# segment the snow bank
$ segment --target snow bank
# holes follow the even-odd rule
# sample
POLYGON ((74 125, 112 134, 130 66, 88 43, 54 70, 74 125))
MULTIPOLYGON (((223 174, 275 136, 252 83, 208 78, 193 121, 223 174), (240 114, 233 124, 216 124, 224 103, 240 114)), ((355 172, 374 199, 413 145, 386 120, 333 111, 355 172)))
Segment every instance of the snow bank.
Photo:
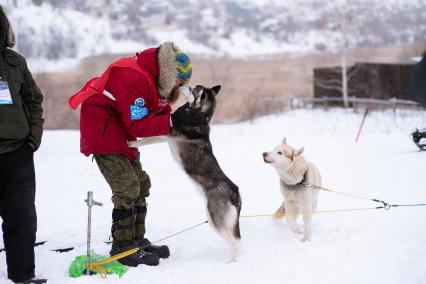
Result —
MULTIPOLYGON (((94 191, 94 198, 105 206, 93 208, 93 241, 96 253, 107 254, 109 247, 102 242, 109 237, 111 214, 110 190, 93 162, 79 153, 79 133, 74 131, 46 131, 41 149, 36 154, 37 179, 38 241, 48 240, 47 244, 36 248, 36 274, 49 278, 52 283, 213 283, 424 283, 426 279, 424 260, 426 256, 426 229, 423 224, 426 208, 422 207, 340 213, 327 213, 315 215, 312 242, 302 243, 297 235, 292 233, 284 220, 274 221, 269 217, 241 219, 242 250, 236 263, 227 264, 228 251, 225 243, 207 224, 162 242, 170 246, 172 257, 161 261, 160 266, 131 268, 120 280, 115 276, 109 276, 107 281, 95 276, 89 278, 71 279, 67 277, 67 268, 75 256, 85 254, 87 208, 84 202, 88 189, 94 191), (61 254, 49 251, 54 248, 78 245, 73 251, 61 254)), ((286 136, 291 146, 305 146, 305 157, 316 164, 323 176, 324 185, 334 190, 385 200, 391 203, 426 203, 425 172, 426 152, 419 152, 408 136, 412 129, 426 126, 425 112, 402 111, 398 112, 372 112, 367 119, 358 143, 353 143, 363 114, 342 110, 327 111, 305 111, 301 110, 259 119, 254 122, 213 126, 211 138, 215 154, 225 173, 239 186, 243 201, 242 214, 273 213, 282 201, 278 186, 278 179, 273 168, 263 163, 261 152, 270 150, 286 136)), ((172 158, 166 144, 156 144, 141 149, 143 167, 150 174, 153 186, 148 201, 147 237, 154 241, 206 220, 205 205, 201 195, 172 158)), ((319 210, 324 210, 371 207, 378 205, 368 201, 349 198, 321 191, 319 198, 319 210)), ((5 253, 0 253, 0 283, 7 283, 6 276, 5 253)))

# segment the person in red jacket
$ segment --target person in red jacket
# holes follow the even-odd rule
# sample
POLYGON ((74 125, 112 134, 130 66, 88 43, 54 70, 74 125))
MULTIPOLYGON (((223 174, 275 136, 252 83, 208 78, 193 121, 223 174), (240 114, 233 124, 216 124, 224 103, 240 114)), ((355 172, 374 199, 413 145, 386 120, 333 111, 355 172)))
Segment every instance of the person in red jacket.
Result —
POLYGON ((149 175, 142 169, 138 149, 128 147, 128 141, 133 141, 140 137, 147 137, 163 135, 170 135, 172 127, 195 126, 205 123, 202 114, 197 111, 185 111, 185 106, 181 106, 172 114, 170 104, 177 100, 179 87, 188 83, 192 73, 192 67, 189 57, 172 43, 165 43, 156 48, 149 48, 134 56, 120 59, 112 63, 100 77, 91 79, 80 92, 70 98, 70 106, 74 109, 82 102, 80 121, 81 151, 86 156, 93 155, 100 170, 111 188, 114 207, 112 214, 113 221, 111 230, 113 239, 111 256, 136 247, 140 247, 138 252, 119 260, 123 265, 136 266, 140 264, 157 265, 160 258, 170 257, 169 247, 151 245, 149 240, 145 238, 145 221, 147 210, 146 200, 151 186, 149 175))

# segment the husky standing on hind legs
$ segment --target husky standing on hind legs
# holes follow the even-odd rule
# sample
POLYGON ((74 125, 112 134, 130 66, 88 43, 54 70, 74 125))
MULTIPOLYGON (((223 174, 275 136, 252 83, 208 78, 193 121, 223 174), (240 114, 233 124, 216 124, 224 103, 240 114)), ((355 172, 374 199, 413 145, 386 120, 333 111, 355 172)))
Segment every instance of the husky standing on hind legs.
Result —
MULTIPOLYGON (((178 128, 174 127, 171 135, 166 137, 175 160, 180 164, 188 175, 201 187, 206 198, 207 213, 209 222, 225 240, 230 247, 230 262, 235 261, 240 239, 239 219, 241 207, 241 199, 238 188, 225 174, 220 167, 213 153, 212 146, 209 138, 210 128, 208 124, 212 117, 216 106, 216 96, 220 90, 220 86, 216 86, 211 89, 198 85, 192 88, 190 87, 182 87, 182 92, 186 97, 189 102, 186 105, 187 110, 199 110, 204 116, 206 121, 205 125, 190 127, 186 126, 178 128)), ((135 147, 152 143, 150 138, 128 143, 131 147, 135 147)))

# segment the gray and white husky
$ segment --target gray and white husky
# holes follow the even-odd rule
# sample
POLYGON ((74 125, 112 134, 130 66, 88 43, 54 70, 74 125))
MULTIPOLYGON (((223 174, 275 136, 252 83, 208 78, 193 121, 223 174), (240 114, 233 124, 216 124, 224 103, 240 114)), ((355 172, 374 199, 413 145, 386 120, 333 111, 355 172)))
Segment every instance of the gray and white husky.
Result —
POLYGON ((235 261, 236 256, 239 246, 240 237, 239 219, 241 207, 241 199, 238 188, 225 174, 220 167, 218 162, 214 156, 212 146, 209 138, 210 128, 208 124, 212 117, 216 106, 216 97, 221 87, 217 86, 209 88, 198 85, 194 87, 185 87, 185 95, 188 102, 186 107, 198 110, 204 114, 207 124, 202 126, 192 127, 173 128, 172 134, 170 136, 147 138, 128 143, 131 147, 135 147, 159 142, 165 139, 167 140, 174 158, 183 168, 190 177, 194 181, 201 187, 206 199, 207 213, 209 222, 226 241, 230 247, 230 261, 235 261))

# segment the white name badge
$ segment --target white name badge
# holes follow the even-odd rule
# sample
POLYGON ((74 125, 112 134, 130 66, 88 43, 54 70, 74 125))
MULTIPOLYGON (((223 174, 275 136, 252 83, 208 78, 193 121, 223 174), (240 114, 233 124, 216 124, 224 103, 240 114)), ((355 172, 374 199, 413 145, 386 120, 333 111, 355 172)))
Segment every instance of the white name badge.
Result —
POLYGON ((11 104, 13 104, 8 84, 6 81, 1 81, 0 79, 0 105, 11 104))

